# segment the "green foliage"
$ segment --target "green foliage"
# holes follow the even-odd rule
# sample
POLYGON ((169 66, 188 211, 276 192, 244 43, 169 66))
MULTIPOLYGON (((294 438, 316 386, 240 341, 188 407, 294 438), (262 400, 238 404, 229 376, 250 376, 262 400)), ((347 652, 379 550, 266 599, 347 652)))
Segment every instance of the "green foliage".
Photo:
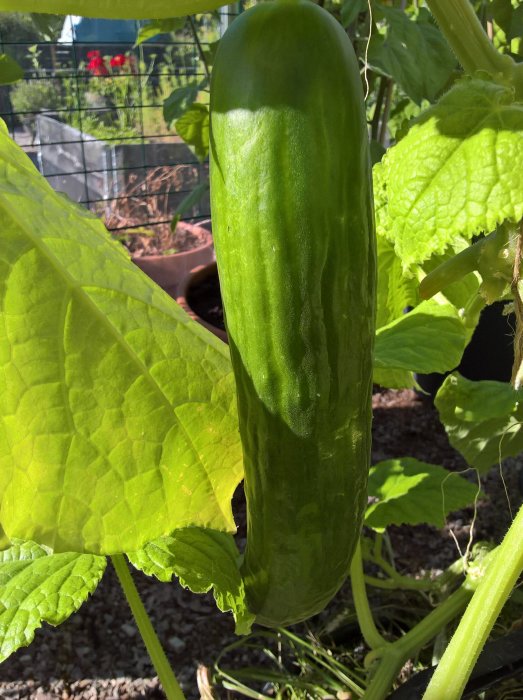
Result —
POLYGON ((445 40, 426 9, 422 8, 415 18, 411 18, 402 10, 375 3, 374 6, 377 19, 386 19, 385 32, 372 35, 367 58, 371 66, 380 73, 394 78, 403 90, 415 103, 420 104, 423 99, 434 100, 450 82, 453 73, 456 69, 456 61, 445 40))
POLYGON ((450 371, 458 365, 469 338, 468 333, 455 307, 449 303, 439 303, 431 300, 420 304, 412 311, 399 317, 377 330, 374 358, 374 379, 377 383, 395 388, 410 387, 415 386, 411 372, 429 373, 450 371))
POLYGON ((36 114, 43 111, 45 112, 59 109, 61 106, 61 101, 59 89, 56 81, 49 79, 31 79, 21 81, 14 85, 10 94, 13 110, 19 117, 24 124, 34 133, 36 128, 35 125, 36 114))
POLYGON ((0 85, 3 85, 16 82, 22 79, 24 75, 23 70, 17 62, 5 53, 0 53, 0 85))
POLYGON ((522 391, 515 391, 510 384, 493 381, 470 381, 456 373, 447 378, 438 393, 435 402, 451 443, 464 457, 468 463, 483 473, 506 457, 519 455, 523 449, 523 416, 522 391))
POLYGON ((400 525, 405 524, 416 525, 425 523, 440 527, 444 527, 446 516, 451 512, 469 505, 478 497, 478 487, 457 474, 436 465, 425 463, 413 458, 406 457, 380 462, 370 469, 368 494, 377 501, 368 506, 365 516, 365 525, 381 532, 390 525, 400 525))
POLYGON ((66 15, 71 13, 86 17, 117 19, 140 19, 181 17, 190 14, 209 11, 221 6, 223 0, 80 0, 35 0, 0 0, 0 12, 16 10, 20 12, 30 12, 37 8, 39 12, 66 15))
POLYGON ((209 150, 209 110, 206 105, 199 103, 193 103, 175 122, 176 131, 184 140, 188 144, 192 147, 199 160, 202 161, 207 157, 209 150))
POLYGON ((173 121, 181 117, 195 101, 201 88, 196 82, 192 82, 187 85, 180 87, 174 89, 164 102, 163 107, 163 115, 166 123, 169 127, 173 121))
POLYGON ((236 634, 247 634, 254 620, 254 615, 248 611, 245 594, 245 585, 239 570, 241 559, 232 535, 225 533, 195 528, 174 531, 171 535, 149 543, 141 550, 129 555, 130 560, 136 568, 163 581, 171 581, 174 576, 178 577, 181 584, 195 593, 205 593, 212 589, 218 608, 223 612, 232 611, 236 622, 236 634))
POLYGON ((35 631, 45 622, 54 625, 60 624, 76 611, 96 588, 103 575, 106 564, 105 557, 72 553, 54 554, 47 549, 32 542, 13 541, 12 547, 0 553, 0 661, 4 660, 20 647, 29 645, 34 637, 35 631))
POLYGON ((140 27, 135 44, 137 46, 150 39, 162 34, 172 33, 179 29, 183 28, 185 21, 185 17, 180 17, 178 18, 170 18, 158 20, 153 20, 146 23, 140 27))
POLYGON ((514 100, 514 92, 510 87, 485 80, 467 79, 457 84, 434 106, 415 119, 407 135, 388 151, 382 162, 374 167, 377 184, 377 224, 379 233, 394 242, 396 252, 406 267, 425 261, 435 253, 440 254, 460 236, 470 239, 474 235, 492 230, 500 223, 506 220, 516 223, 523 217, 523 172, 513 165, 523 159, 523 107, 514 100))
POLYGON ((0 492, 2 496, 1 522, 8 535, 51 545, 55 551, 121 552, 137 550, 141 545, 178 527, 200 525, 220 530, 234 530, 229 500, 242 475, 233 386, 227 349, 179 308, 128 260, 123 248, 111 240, 101 223, 83 210, 54 193, 4 131, 0 136, 2 159, 0 202, 3 223, 0 259, 0 442, 11 450, 0 450, 2 461, 0 492), (21 196, 27 204, 20 210, 21 196))

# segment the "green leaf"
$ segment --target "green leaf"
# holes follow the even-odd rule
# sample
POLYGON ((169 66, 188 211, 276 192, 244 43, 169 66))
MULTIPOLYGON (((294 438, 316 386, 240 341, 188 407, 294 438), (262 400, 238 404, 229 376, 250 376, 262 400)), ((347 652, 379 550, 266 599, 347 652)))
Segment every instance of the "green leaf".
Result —
POLYGON ((3 85, 13 83, 23 79, 24 75, 23 69, 15 60, 5 53, 0 53, 0 85, 3 85))
POLYGON ((192 210, 193 208, 209 190, 209 182, 201 182, 186 196, 178 206, 173 215, 173 218, 171 222, 171 230, 174 231, 177 224, 183 215, 192 210))
POLYGON ((465 507, 474 501, 478 494, 478 487, 462 477, 439 466, 422 462, 412 458, 405 457, 381 462, 371 468, 369 474, 369 496, 379 500, 368 507, 365 516, 365 525, 379 531, 391 525, 409 524, 414 525, 425 523, 440 527, 444 526, 446 517, 450 512, 465 507))
POLYGON ((65 15, 72 14, 87 17, 121 19, 136 19, 169 18, 211 11, 223 5, 223 0, 0 0, 0 11, 52 13, 65 15))
POLYGON ((131 262, 120 244, 112 240, 101 223, 83 209, 55 193, 3 128, 0 132, 0 218, 2 222, 0 268, 0 521, 8 537, 33 540, 59 551, 110 553, 132 551, 178 528, 196 525, 219 530, 235 530, 230 501, 242 474, 241 446, 238 433, 234 384, 227 346, 194 321, 131 262))
POLYGON ((193 147, 197 157, 202 161, 207 157, 209 149, 209 111, 206 105, 198 103, 193 103, 189 109, 175 122, 176 131, 182 138, 185 142, 193 147))
POLYGON ((433 101, 448 83, 457 65, 456 61, 439 29, 435 26, 428 11, 422 7, 415 19, 411 19, 403 10, 374 4, 376 17, 386 19, 387 27, 385 35, 374 34, 369 45, 368 62, 375 70, 394 79, 411 99, 419 105, 424 98, 433 101))
POLYGON ((173 576, 177 576, 181 584, 195 593, 205 593, 212 589, 218 608, 223 612, 232 611, 236 624, 236 634, 248 634, 255 617, 247 609, 244 584, 239 570, 240 556, 232 536, 225 533, 195 528, 174 531, 171 535, 147 544, 143 549, 129 555, 130 563, 148 575, 154 575, 161 581, 171 581, 173 576))
POLYGON ((197 83, 190 83, 188 85, 174 89, 170 95, 166 98, 163 104, 163 115, 166 123, 169 127, 173 121, 181 117, 194 102, 200 89, 197 83))
POLYGON ((513 164, 523 162, 523 105, 514 102, 513 90, 509 87, 477 79, 465 79, 448 92, 440 102, 415 120, 408 134, 388 152, 375 168, 375 180, 377 184, 377 225, 380 233, 394 242, 396 251, 406 267, 425 261, 435 253, 441 254, 459 235, 469 239, 477 233, 493 231, 497 225, 506 220, 516 223, 523 217, 523 171, 513 164))
POLYGON ((101 579, 106 565, 105 557, 73 553, 53 554, 33 542, 18 541, 8 549, 0 553, 0 662, 21 647, 29 645, 34 638, 35 630, 41 627, 44 621, 54 626, 62 623, 82 605, 89 595, 93 593, 101 579))
POLYGON ((490 18, 494 19, 500 28, 507 34, 509 34, 511 27, 511 23, 514 9, 510 0, 491 0, 491 1, 488 7, 488 11, 490 18))
POLYGON ((357 18, 360 13, 368 9, 368 0, 342 0, 341 7, 341 20, 344 27, 349 27, 357 18))
POLYGON ((446 372, 456 367, 459 363, 468 339, 468 333, 459 317, 458 311, 450 304, 439 304, 433 299, 422 303, 409 313, 403 315, 377 331, 376 338, 374 365, 377 369, 392 369, 423 373, 446 372))
POLYGON ((150 39, 162 34, 168 34, 183 28, 186 20, 185 17, 175 17, 177 18, 172 18, 153 20, 140 27, 137 36, 135 43, 135 47, 150 39))
POLYGON ((65 17, 58 15, 31 13, 31 19, 41 38, 46 41, 53 42, 58 41, 63 28, 65 17))
POLYGON ((418 289, 419 285, 417 279, 406 275, 403 270, 401 261, 395 253, 392 243, 383 236, 378 235, 377 240, 377 310, 376 325, 378 329, 388 324, 392 321, 402 316, 407 307, 415 307, 419 301, 418 289))
POLYGON ((413 372, 396 369, 383 369, 374 367, 373 372, 373 383, 385 388, 398 389, 402 389, 406 388, 410 389, 416 387, 416 383, 413 372))
POLYGON ((463 455, 468 464, 483 472, 507 457, 515 456, 523 451, 523 391, 515 391, 510 384, 493 381, 470 381, 456 373, 447 378, 436 396, 435 403, 452 445, 463 455))

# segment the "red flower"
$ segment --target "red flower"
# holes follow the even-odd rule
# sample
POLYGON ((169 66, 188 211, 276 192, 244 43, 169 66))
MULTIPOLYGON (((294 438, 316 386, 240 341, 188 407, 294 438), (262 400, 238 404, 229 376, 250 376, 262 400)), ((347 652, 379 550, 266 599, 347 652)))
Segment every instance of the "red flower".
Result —
POLYGON ((93 59, 97 58, 101 56, 101 52, 98 50, 92 50, 87 53, 87 58, 89 59, 93 59))
POLYGON ((107 75, 109 74, 103 58, 100 55, 92 57, 90 61, 87 66, 87 70, 91 72, 94 75, 100 76, 101 75, 107 75))
POLYGON ((124 66, 127 62, 127 58, 125 55, 121 54, 117 54, 110 59, 110 63, 111 67, 120 67, 124 66))

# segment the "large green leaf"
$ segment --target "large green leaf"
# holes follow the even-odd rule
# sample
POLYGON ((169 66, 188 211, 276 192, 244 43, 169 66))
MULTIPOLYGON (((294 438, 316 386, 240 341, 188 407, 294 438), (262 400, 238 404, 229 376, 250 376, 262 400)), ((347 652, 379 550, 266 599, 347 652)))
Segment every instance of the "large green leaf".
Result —
POLYGON ((435 403, 452 445, 459 450, 469 464, 483 472, 506 457, 515 456, 523 451, 523 391, 515 391, 510 384, 493 381, 470 381, 456 373, 447 378, 436 396, 435 403))
MULTIPOLYGON (((454 306, 448 303, 440 304, 433 300, 420 303, 413 311, 403 315, 377 331, 374 360, 374 366, 377 371, 376 380, 388 387, 383 371, 396 370, 393 376, 406 378, 410 375, 398 375, 397 371, 426 373, 450 371, 458 365, 468 340, 468 332, 460 318, 458 312, 454 306)), ((397 381, 392 385, 397 387, 397 381)), ((407 386, 413 386, 412 381, 407 386)))
POLYGON ((205 593, 212 589, 218 608, 224 612, 231 610, 236 622, 236 634, 248 634, 255 616, 247 610, 244 584, 239 570, 240 556, 233 538, 230 534, 196 528, 188 528, 173 532, 171 536, 162 538, 147 544, 143 549, 129 555, 132 564, 149 575, 153 575, 162 581, 169 581, 176 575, 179 579, 181 584, 195 593, 205 593))
POLYGON ((223 5, 223 0, 0 0, 0 11, 30 12, 80 15, 86 17, 102 18, 145 19, 168 18, 204 12, 212 10, 223 5))
POLYGON ((234 530, 230 501, 242 473, 233 379, 227 347, 185 314, 175 302, 132 264, 120 244, 112 241, 100 221, 53 191, 3 129, 0 138, 0 409, 0 482, 3 493, 0 521, 8 536, 37 541, 59 551, 106 553, 130 551, 177 528, 195 525, 221 530, 234 530))
POLYGON ((425 523, 441 527, 445 524, 445 518, 450 512, 469 505, 478 496, 478 487, 462 477, 439 466, 422 462, 413 458, 406 457, 381 462, 372 467, 369 473, 369 496, 378 500, 367 507, 364 524, 377 530, 383 530, 388 526, 406 524, 415 525, 425 523))
POLYGON ((441 253, 461 235, 468 239, 481 232, 489 232, 506 219, 516 223, 523 217, 523 170, 514 165, 523 161, 523 105, 514 102, 513 90, 509 87, 478 79, 464 79, 445 95, 440 102, 416 119, 407 135, 387 152, 380 164, 376 165, 375 181, 377 185, 377 224, 380 233, 394 242, 396 251, 406 267, 423 262, 436 253, 441 253))
POLYGON ((33 542, 15 542, 9 549, 0 553, 0 661, 4 660, 20 647, 29 645, 34 638, 35 630, 42 626, 43 621, 57 626, 75 612, 96 588, 103 575, 106 564, 105 557, 83 554, 66 553, 53 554, 33 542))
POLYGON ((448 83, 457 65, 456 60, 442 34, 432 20, 430 13, 422 7, 416 18, 411 19, 403 10, 374 3, 375 17, 386 20, 386 29, 384 34, 374 34, 371 39, 368 54, 369 64, 378 71, 395 79, 407 95, 419 105, 425 97, 432 102, 448 83))

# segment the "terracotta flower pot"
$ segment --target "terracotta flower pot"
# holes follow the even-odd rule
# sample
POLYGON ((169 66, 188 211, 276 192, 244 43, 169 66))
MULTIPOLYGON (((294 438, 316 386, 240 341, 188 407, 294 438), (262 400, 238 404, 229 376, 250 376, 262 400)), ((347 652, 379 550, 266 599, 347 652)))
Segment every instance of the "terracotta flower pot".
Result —
POLYGON ((179 285, 176 300, 191 317, 209 330, 223 341, 227 343, 227 336, 223 320, 223 308, 221 300, 218 275, 216 262, 194 269, 186 276, 179 285))
POLYGON ((214 259, 214 251, 211 231, 201 226, 184 222, 179 222, 177 228, 189 234, 193 240, 196 236, 201 242, 201 244, 188 250, 165 255, 151 255, 133 256, 132 259, 135 264, 161 287, 167 291, 176 299, 176 290, 182 280, 195 268, 211 263, 214 259))

